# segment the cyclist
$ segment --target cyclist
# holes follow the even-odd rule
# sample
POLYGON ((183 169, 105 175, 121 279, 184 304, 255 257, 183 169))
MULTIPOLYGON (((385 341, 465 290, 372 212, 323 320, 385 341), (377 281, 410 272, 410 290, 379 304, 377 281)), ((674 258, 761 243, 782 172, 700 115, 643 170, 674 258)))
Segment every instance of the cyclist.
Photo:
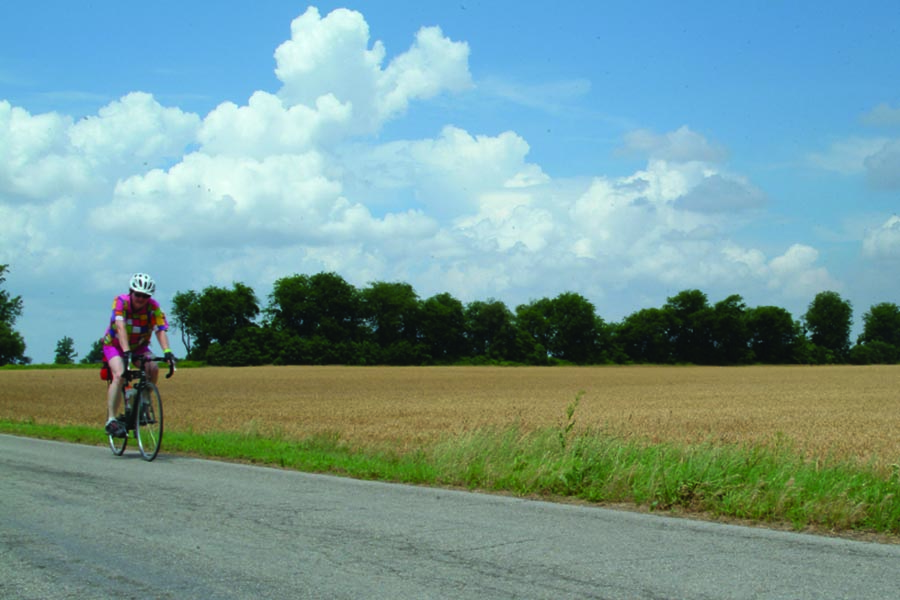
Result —
MULTIPOLYGON (((175 359, 170 347, 167 334, 168 326, 166 318, 157 301, 151 297, 155 293, 156 285, 153 279, 145 273, 136 273, 130 278, 129 293, 120 295, 114 299, 109 326, 103 340, 103 354, 112 375, 112 381, 108 388, 107 399, 108 418, 105 429, 107 434, 123 438, 126 434, 125 426, 116 417, 124 381, 123 375, 134 355, 153 355, 150 351, 151 334, 155 331, 157 339, 169 363, 174 365, 175 359)), ((149 361, 143 364, 148 377, 155 384, 158 378, 159 370, 155 362, 149 361)))

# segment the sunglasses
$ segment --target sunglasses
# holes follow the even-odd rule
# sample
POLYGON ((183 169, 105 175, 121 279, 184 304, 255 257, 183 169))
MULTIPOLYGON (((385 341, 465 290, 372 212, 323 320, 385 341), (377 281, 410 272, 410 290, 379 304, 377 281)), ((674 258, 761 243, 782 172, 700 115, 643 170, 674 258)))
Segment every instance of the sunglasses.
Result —
POLYGON ((142 299, 146 299, 150 298, 150 295, 145 293, 137 292, 133 292, 134 296, 137 298, 142 299))

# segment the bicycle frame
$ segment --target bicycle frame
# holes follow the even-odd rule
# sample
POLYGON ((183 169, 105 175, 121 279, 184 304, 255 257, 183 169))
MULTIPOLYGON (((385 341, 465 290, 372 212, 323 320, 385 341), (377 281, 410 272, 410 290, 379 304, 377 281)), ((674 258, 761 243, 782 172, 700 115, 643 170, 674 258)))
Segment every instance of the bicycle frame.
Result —
MULTIPOLYGON (((139 382, 132 386, 135 390, 146 386, 148 379, 145 367, 148 362, 167 362, 167 357, 139 355, 132 358, 132 362, 139 368, 135 369, 129 369, 127 364, 123 375, 126 385, 136 378, 139 382)), ((167 379, 172 377, 175 371, 175 365, 169 362, 169 370, 165 377, 167 379)))
MULTIPOLYGON (((163 415, 161 398, 158 389, 150 379, 145 368, 149 361, 161 362, 169 360, 165 357, 139 355, 132 359, 136 369, 126 368, 123 374, 123 394, 125 402, 124 413, 118 418, 126 429, 124 437, 109 436, 110 447, 115 455, 122 456, 127 445, 128 434, 132 433, 138 444, 142 458, 151 462, 157 455, 161 444, 163 431, 163 415), (131 386, 133 393, 128 395, 128 387, 130 382, 136 382, 131 386)), ((175 365, 170 362, 166 379, 170 378, 175 373, 175 365)))

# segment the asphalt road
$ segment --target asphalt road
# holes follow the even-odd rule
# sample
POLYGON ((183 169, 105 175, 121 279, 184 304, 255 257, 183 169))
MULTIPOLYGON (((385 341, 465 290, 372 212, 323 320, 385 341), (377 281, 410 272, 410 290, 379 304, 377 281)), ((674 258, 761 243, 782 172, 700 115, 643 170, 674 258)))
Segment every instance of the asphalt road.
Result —
POLYGON ((856 600, 897 598, 900 590, 900 546, 876 544, 587 507, 356 480, 162 455, 154 463, 146 463, 132 450, 117 459, 107 449, 0 435, 0 598, 42 599, 79 598, 341 598, 364 599, 486 598, 785 599, 852 598, 856 600))

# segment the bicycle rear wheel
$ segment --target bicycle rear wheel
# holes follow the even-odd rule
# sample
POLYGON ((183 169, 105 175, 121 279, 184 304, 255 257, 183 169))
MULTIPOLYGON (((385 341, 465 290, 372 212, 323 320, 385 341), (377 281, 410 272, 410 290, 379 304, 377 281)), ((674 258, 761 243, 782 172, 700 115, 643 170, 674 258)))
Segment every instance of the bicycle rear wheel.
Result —
POLYGON ((154 384, 148 382, 140 392, 140 406, 135 425, 137 441, 142 457, 149 462, 155 459, 160 449, 163 435, 163 411, 161 399, 158 389, 154 384))

